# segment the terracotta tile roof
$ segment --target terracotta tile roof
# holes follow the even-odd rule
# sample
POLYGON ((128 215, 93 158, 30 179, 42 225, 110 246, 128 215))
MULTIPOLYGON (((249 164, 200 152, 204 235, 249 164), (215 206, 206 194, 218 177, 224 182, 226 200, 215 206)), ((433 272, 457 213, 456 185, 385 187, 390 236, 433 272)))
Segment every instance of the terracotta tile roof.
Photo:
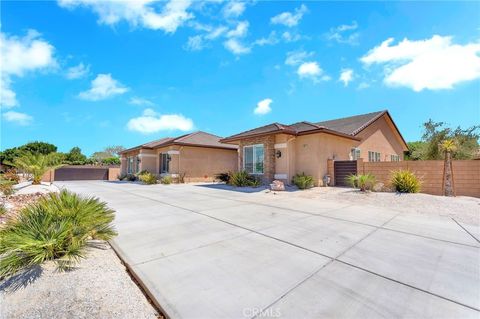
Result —
POLYGON ((152 149, 172 145, 177 145, 198 146, 219 148, 232 149, 237 149, 237 146, 229 144, 221 143, 221 137, 201 131, 196 132, 187 134, 176 137, 168 137, 156 140, 146 143, 142 144, 138 146, 127 149, 120 153, 125 153, 131 151, 139 149, 152 149))

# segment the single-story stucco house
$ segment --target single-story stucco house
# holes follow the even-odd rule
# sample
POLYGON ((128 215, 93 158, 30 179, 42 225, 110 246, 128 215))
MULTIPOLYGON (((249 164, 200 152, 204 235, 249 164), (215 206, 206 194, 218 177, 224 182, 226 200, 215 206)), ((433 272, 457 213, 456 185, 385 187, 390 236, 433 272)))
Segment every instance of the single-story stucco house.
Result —
POLYGON ((324 177, 327 173, 327 160, 353 160, 361 158, 365 161, 403 161, 403 153, 409 149, 388 111, 384 110, 377 112, 314 123, 305 121, 289 125, 274 123, 243 132, 224 138, 220 142, 233 144, 238 146, 238 170, 244 170, 251 174, 260 176, 265 184, 275 179, 281 180, 290 183, 294 175, 303 172, 314 177, 315 185, 322 185, 324 177))
POLYGON ((172 138, 168 137, 150 142, 125 150, 120 153, 121 157, 121 174, 134 174, 144 170, 161 176, 184 177, 185 182, 213 181, 217 173, 237 170, 237 146, 220 142, 221 137, 200 131, 172 138))

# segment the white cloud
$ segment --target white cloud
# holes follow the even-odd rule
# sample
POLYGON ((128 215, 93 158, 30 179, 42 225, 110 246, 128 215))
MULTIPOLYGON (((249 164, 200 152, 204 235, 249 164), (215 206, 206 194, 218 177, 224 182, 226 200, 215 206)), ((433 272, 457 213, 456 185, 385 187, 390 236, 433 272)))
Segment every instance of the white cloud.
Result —
POLYGON ((157 30, 162 30, 167 33, 173 33, 188 20, 194 18, 193 14, 186 11, 191 5, 191 1, 187 0, 171 0, 166 2, 163 6, 160 12, 157 12, 155 3, 159 1, 153 0, 121 1, 87 0, 57 0, 60 6, 71 9, 80 6, 88 7, 98 14, 99 18, 99 23, 109 25, 114 25, 124 20, 134 27, 139 26, 150 29, 157 30))
POLYGON ((291 51, 287 53, 287 57, 285 61, 285 64, 293 66, 299 65, 300 64, 310 57, 314 55, 314 52, 298 51, 291 51))
POLYGON ((326 81, 330 80, 331 78, 327 75, 322 74, 324 73, 320 66, 317 62, 304 62, 298 67, 297 72, 297 73, 301 79, 307 78, 312 80, 315 82, 319 82, 319 80, 326 81))
POLYGON ((224 17, 229 18, 234 18, 238 17, 244 13, 245 9, 245 3, 237 1, 230 1, 225 5, 223 9, 223 13, 224 17))
POLYGON ((279 41, 275 31, 271 31, 267 38, 265 37, 258 39, 253 42, 254 45, 262 46, 267 45, 274 45, 278 43, 279 41))
POLYGON ((224 42, 224 44, 225 48, 232 52, 233 54, 237 55, 246 54, 251 52, 251 48, 245 46, 237 40, 235 39, 230 39, 224 42))
POLYGON ((249 26, 249 22, 247 21, 240 21, 237 25, 235 29, 229 31, 226 35, 228 38, 239 37, 243 37, 247 34, 249 26))
POLYGON ((126 93, 129 89, 111 77, 111 74, 98 74, 96 78, 91 82, 91 88, 88 90, 80 93, 79 97, 86 100, 95 101, 102 100, 118 95, 126 93))
POLYGON ((452 37, 435 35, 429 39, 414 41, 405 39, 393 46, 394 39, 390 38, 368 52, 361 60, 365 65, 378 64, 383 65, 385 75, 384 82, 391 86, 402 86, 410 88, 417 92, 426 89, 434 90, 445 89, 451 89, 455 84, 480 78, 480 43, 476 42, 462 45, 452 43, 452 37))
POLYGON ((88 75, 90 70, 90 66, 88 65, 86 66, 82 63, 81 63, 76 66, 68 68, 65 76, 66 76, 67 79, 76 79, 84 77, 88 75))
POLYGON ((129 103, 133 105, 149 106, 153 106, 154 104, 154 103, 147 99, 139 97, 132 97, 131 99, 130 97, 129 103))
POLYGON ((262 99, 259 103, 258 101, 256 108, 254 110, 254 114, 261 115, 263 115, 271 112, 272 108, 271 110, 270 104, 274 101, 272 99, 268 98, 263 100, 262 99))
POLYGON ((340 74, 339 81, 341 81, 343 82, 345 87, 349 85, 349 83, 353 80, 354 72, 352 69, 342 69, 341 73, 340 74))
POLYGON ((29 30, 24 37, 10 36, 0 32, 0 63, 1 67, 0 88, 0 106, 10 108, 18 105, 15 93, 11 87, 12 83, 12 77, 23 77, 26 73, 41 70, 51 69, 57 67, 57 62, 54 56, 54 47, 44 40, 40 38, 40 33, 34 30, 29 30))
POLYGON ((3 117, 6 121, 14 123, 22 126, 26 126, 30 125, 33 121, 33 117, 27 114, 13 111, 10 111, 3 113, 3 117))
POLYGON ((204 47, 204 43, 203 39, 201 35, 196 35, 194 36, 190 36, 188 39, 188 41, 185 47, 185 49, 192 51, 199 51, 203 49, 204 47))
POLYGON ((295 9, 295 13, 289 12, 284 12, 277 15, 271 18, 270 21, 273 24, 281 24, 290 27, 296 26, 300 21, 305 13, 309 12, 307 8, 303 3, 300 7, 295 9))
POLYGON ((366 82, 362 82, 358 85, 357 89, 359 90, 361 90, 371 87, 369 86, 371 85, 366 82))
POLYGON ((224 26, 218 26, 220 27, 212 28, 205 36, 206 39, 213 40, 219 37, 223 34, 228 30, 228 28, 224 26))
POLYGON ((294 42, 298 41, 303 37, 299 34, 294 34, 288 31, 286 31, 282 33, 282 39, 286 42, 294 42))
POLYGON ((329 32, 326 34, 326 38, 329 40, 335 41, 339 43, 354 45, 358 44, 359 33, 354 31, 359 27, 356 21, 354 21, 349 25, 344 24, 334 28, 331 28, 329 32))
POLYGON ((161 115, 157 113, 151 109, 145 109, 143 113, 140 117, 133 118, 128 121, 127 126, 128 130, 139 132, 145 134, 155 133, 161 131, 170 130, 191 131, 194 127, 192 119, 187 118, 180 114, 169 114, 161 115))

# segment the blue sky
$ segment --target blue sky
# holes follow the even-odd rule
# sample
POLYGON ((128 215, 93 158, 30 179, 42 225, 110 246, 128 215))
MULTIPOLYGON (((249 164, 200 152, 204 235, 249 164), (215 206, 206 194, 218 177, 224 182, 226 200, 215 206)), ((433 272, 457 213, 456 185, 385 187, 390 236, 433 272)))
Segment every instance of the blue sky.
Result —
POLYGON ((452 3, 413 2, 393 3, 361 2, 191 2, 102 2, 94 0, 62 0, 58 1, 9 1, 1 3, 1 149, 17 146, 32 140, 42 140, 57 144, 62 152, 79 145, 87 155, 109 145, 132 146, 165 136, 176 136, 190 131, 201 130, 224 136, 272 122, 290 123, 303 120, 316 121, 388 109, 408 142, 421 137, 421 124, 430 118, 465 127, 480 123, 480 4, 476 2, 452 3))

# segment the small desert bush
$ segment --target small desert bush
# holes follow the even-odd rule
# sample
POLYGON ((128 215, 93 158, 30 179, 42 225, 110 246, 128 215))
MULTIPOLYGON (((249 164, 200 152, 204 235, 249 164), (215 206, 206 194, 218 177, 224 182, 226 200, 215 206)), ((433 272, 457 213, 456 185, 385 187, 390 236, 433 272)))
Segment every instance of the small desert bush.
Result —
POLYGON ((370 174, 365 174, 355 175, 352 174, 346 177, 347 182, 351 187, 360 189, 360 191, 364 192, 372 189, 376 182, 376 179, 374 175, 370 174))
POLYGON ((20 176, 17 174, 17 170, 13 168, 9 169, 3 174, 3 179, 13 182, 13 184, 18 184, 20 180, 20 176))
POLYGON ((171 184, 173 180, 171 176, 165 176, 161 178, 161 183, 164 184, 171 184))
POLYGON ((2 204, 0 204, 0 217, 2 217, 6 215, 7 213, 7 211, 6 207, 2 204))
POLYGON ((82 197, 64 190, 59 193, 52 193, 40 199, 37 203, 29 205, 22 209, 16 219, 9 220, 0 230, 0 277, 10 276, 21 270, 53 259, 60 269, 67 269, 74 265, 79 259, 84 257, 88 246, 93 246, 92 240, 96 239, 103 240, 108 240, 114 237, 116 233, 112 225, 114 218, 114 212, 96 198, 90 198, 82 197))
POLYGON ((419 179, 415 175, 415 174, 408 170, 395 170, 397 171, 392 171, 391 180, 390 182, 396 191, 402 193, 418 193, 421 187, 421 183, 419 179))
POLYGON ((293 178, 293 184, 295 184, 298 188, 303 190, 306 189, 313 187, 314 183, 313 177, 304 173, 300 174, 296 174, 293 178))
POLYGON ((139 180, 146 184, 150 185, 153 184, 157 184, 157 179, 156 175, 153 174, 149 172, 146 172, 138 176, 139 180))
POLYGON ((257 178, 254 176, 249 174, 245 171, 241 171, 237 172, 234 172, 230 174, 229 184, 238 187, 258 187, 261 185, 261 181, 257 178))
POLYGON ((0 179, 0 193, 1 193, 6 196, 12 195, 14 192, 13 185, 16 184, 12 181, 3 179, 0 179))
POLYGON ((229 172, 224 172, 215 175, 215 179, 228 184, 230 180, 231 174, 233 173, 229 172))

